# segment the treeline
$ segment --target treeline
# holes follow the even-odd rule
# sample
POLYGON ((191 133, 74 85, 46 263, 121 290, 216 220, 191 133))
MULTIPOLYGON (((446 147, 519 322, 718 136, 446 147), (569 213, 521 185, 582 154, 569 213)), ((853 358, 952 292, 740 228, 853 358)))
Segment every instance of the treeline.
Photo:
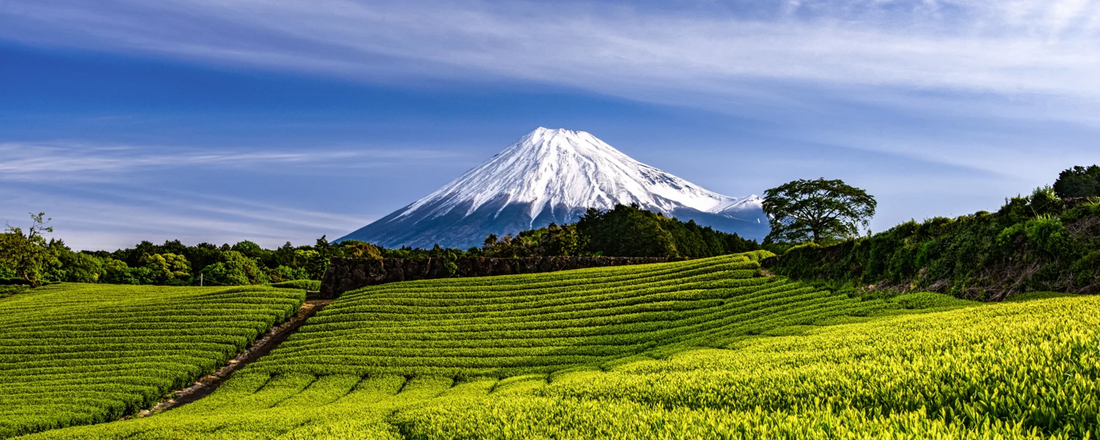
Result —
POLYGON ((727 233, 699 225, 692 220, 685 222, 643 209, 636 205, 618 205, 607 212, 591 208, 576 223, 559 226, 554 223, 545 228, 523 231, 514 236, 499 238, 494 235, 489 235, 480 251, 481 255, 493 257, 570 256, 672 257, 706 257, 751 251, 760 248, 757 242, 743 238, 735 233, 727 233))
POLYGON ((389 249, 354 240, 332 244, 323 236, 312 245, 294 246, 289 242, 271 251, 249 241, 218 245, 207 243, 186 245, 177 240, 156 244, 144 241, 131 248, 109 251, 73 251, 59 238, 46 239, 45 234, 52 231, 44 214, 32 215, 33 225, 25 232, 18 228, 10 228, 0 236, 0 284, 39 284, 53 282, 177 285, 250 285, 302 280, 320 280, 333 257, 358 258, 437 258, 452 261, 465 257, 596 256, 630 256, 705 257, 760 249, 756 242, 698 225, 693 221, 684 222, 633 206, 620 205, 607 212, 591 209, 576 223, 560 226, 554 225, 500 238, 490 235, 482 248, 447 249, 436 246, 432 249, 389 249))
POLYGON ((52 238, 48 240, 32 226, 26 234, 18 228, 11 228, 0 236, 0 284, 26 284, 35 285, 54 282, 175 285, 249 285, 275 283, 297 280, 320 280, 333 257, 381 258, 446 257, 462 251, 441 249, 386 249, 361 242, 349 241, 331 245, 323 235, 314 245, 294 246, 289 242, 273 250, 265 249, 252 241, 242 241, 232 245, 203 243, 188 246, 175 239, 158 245, 145 240, 131 248, 109 251, 73 251, 60 239, 52 238))
MULTIPOLYGON (((981 212, 952 219, 939 217, 920 222, 910 221, 875 235, 825 247, 812 243, 792 248, 765 264, 777 273, 803 279, 831 280, 867 292, 926 290, 945 292, 972 299, 999 300, 1012 293, 1023 291, 1050 291, 1100 293, 1100 197, 1079 197, 1083 193, 1066 191, 1064 185, 1058 185, 1058 191, 1051 187, 1038 188, 1031 195, 1012 197, 995 213, 981 212)), ((1076 172, 1084 174, 1097 168, 1077 168, 1076 172)))

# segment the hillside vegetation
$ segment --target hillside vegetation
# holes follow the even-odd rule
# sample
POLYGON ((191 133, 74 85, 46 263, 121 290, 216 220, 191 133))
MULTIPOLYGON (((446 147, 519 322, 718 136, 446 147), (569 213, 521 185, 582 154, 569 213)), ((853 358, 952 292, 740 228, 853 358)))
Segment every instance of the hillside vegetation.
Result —
POLYGON ((345 438, 351 439, 706 438, 851 439, 864 438, 1001 439, 1094 438, 1100 425, 1100 297, 1061 297, 985 305, 949 299, 951 310, 883 317, 856 323, 779 329, 757 336, 733 339, 721 347, 680 351, 667 358, 627 361, 505 378, 377 374, 314 374, 243 369, 213 395, 194 404, 144 419, 52 431, 28 437, 33 439, 158 438, 278 439, 345 438))
POLYGON ((422 281, 375 286, 346 294, 314 317, 270 355, 238 372, 211 396, 189 405, 143 419, 45 432, 28 438, 617 438, 668 436, 808 438, 847 432, 940 434, 955 438, 995 433, 1021 438, 1062 432, 1075 435, 1095 429, 1097 354, 1097 301, 1066 298, 974 308, 977 304, 932 294, 907 294, 888 301, 851 298, 781 278, 761 277, 756 262, 766 252, 680 262, 501 277, 422 281), (919 315, 906 314, 921 308, 956 311, 919 315), (1010 330, 990 335, 988 324, 1010 330))
POLYGON ((443 397, 430 404, 409 408, 388 418, 407 439, 513 438, 779 438, 783 439, 912 438, 951 439, 1097 438, 1100 418, 1100 297, 1066 297, 973 307, 931 314, 903 316, 856 324, 825 327, 806 335, 753 339, 721 349, 684 352, 667 359, 626 364, 608 371, 586 371, 550 376, 548 382, 536 380, 522 392, 509 393, 507 388, 492 394, 443 397))
POLYGON ((260 288, 188 288, 65 284, 45 287, 0 300, 0 438, 54 428, 114 420, 154 404, 172 390, 188 386, 198 378, 213 371, 274 325, 293 315, 304 300, 304 290, 260 288))
POLYGON ((950 293, 965 298, 989 300, 1000 300, 1011 294, 1026 291, 1053 291, 1087 293, 1100 293, 1100 199, 1061 199, 1049 188, 1040 188, 1029 196, 1012 198, 996 213, 981 212, 953 219, 938 217, 919 223, 911 221, 872 236, 825 247, 812 244, 794 248, 764 263, 773 272, 804 280, 824 280, 849 284, 859 289, 896 291, 927 290, 950 293))
POLYGON ((846 438, 1025 439, 1095 439, 1100 422, 1100 298, 1048 295, 988 305, 932 293, 908 293, 888 300, 851 298, 778 277, 762 277, 755 262, 767 252, 690 261, 516 276, 423 281, 375 286, 344 295, 312 318, 274 353, 239 371, 211 396, 180 408, 140 419, 46 431, 25 439, 314 439, 730 438, 827 439, 846 438))
POLYGON ((532 373, 546 373, 575 366, 596 365, 630 356, 690 346, 713 346, 736 337, 785 326, 809 324, 841 315, 865 314, 887 305, 880 301, 860 301, 785 279, 758 276, 758 253, 670 263, 578 270, 543 274, 422 281, 385 284, 343 294, 340 299, 317 314, 270 355, 250 366, 250 371, 269 374, 437 375, 462 379, 477 376, 501 377, 532 373))

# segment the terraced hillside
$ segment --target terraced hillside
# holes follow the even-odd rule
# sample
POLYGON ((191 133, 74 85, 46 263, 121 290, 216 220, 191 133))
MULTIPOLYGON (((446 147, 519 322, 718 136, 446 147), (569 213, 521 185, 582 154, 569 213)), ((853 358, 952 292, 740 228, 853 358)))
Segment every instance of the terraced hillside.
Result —
POLYGON ((320 312, 276 351, 250 367, 252 372, 270 374, 304 373, 313 375, 352 374, 434 375, 458 378, 480 376, 504 377, 530 373, 546 373, 576 366, 597 365, 635 355, 657 354, 687 346, 717 346, 733 338, 785 326, 808 324, 840 315, 866 314, 885 305, 880 302, 864 302, 780 278, 758 276, 757 253, 671 263, 581 270, 544 274, 395 283, 362 289, 345 295, 320 312))
POLYGON ((680 353, 667 360, 638 361, 607 371, 582 371, 551 376, 520 393, 437 399, 429 404, 406 408, 387 418, 406 439, 527 438, 629 439, 634 438, 863 439, 1095 439, 1100 431, 1100 296, 1038 299, 1024 302, 973 306, 959 310, 885 318, 870 322, 824 327, 803 335, 748 340, 720 350, 709 349, 680 353))
MULTIPOLYGON (((428 386, 441 392, 457 381, 464 383, 476 377, 481 385, 496 383, 494 379, 525 374, 542 374, 582 366, 594 367, 655 356, 692 346, 716 346, 745 335, 852 314, 864 315, 887 306, 882 302, 864 302, 782 279, 758 276, 757 253, 665 264, 604 268, 534 275, 425 281, 376 286, 349 293, 317 314, 275 351, 238 373, 215 396, 149 420, 162 420, 194 414, 206 427, 218 424, 211 413, 280 407, 292 412, 303 406, 327 403, 346 393, 379 396, 428 386), (222 397, 234 390, 257 391, 263 392, 244 399, 222 397)), ((282 416, 267 423, 281 423, 294 417, 282 416)), ((224 427, 240 424, 230 415, 224 427)))
POLYGON ((65 284, 36 289, 0 301, 0 438, 47 429, 113 420, 154 404, 171 390, 184 387, 217 368, 276 323, 290 317, 303 302, 305 291, 264 288, 196 288, 65 284))
POLYGON ((862 301, 755 274, 754 254, 675 263, 486 279, 439 280, 372 287, 342 297, 306 323, 302 330, 264 360, 244 368, 207 399, 146 418, 48 431, 26 437, 34 439, 193 438, 241 439, 374 438, 412 439, 533 438, 936 438, 953 439, 1096 438, 1100 416, 1100 297, 1062 297, 1001 304, 977 304, 933 294, 912 294, 890 300, 862 301))

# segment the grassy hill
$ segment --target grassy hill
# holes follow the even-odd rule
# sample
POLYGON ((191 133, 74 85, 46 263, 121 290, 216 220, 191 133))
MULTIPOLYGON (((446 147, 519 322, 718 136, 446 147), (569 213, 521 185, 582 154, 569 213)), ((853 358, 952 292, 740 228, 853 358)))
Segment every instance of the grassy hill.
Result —
POLYGON ((274 324, 291 316, 304 301, 304 291, 264 288, 185 288, 80 284, 66 284, 31 290, 0 301, 0 438, 52 428, 109 421, 154 404, 172 390, 188 386, 199 377, 215 370, 274 324))
POLYGON ((422 281, 376 286, 349 293, 316 315, 272 354, 238 372, 211 396, 186 406, 142 419, 47 431, 26 438, 278 438, 516 438, 1095 438, 1100 417, 1100 297, 1054 297, 985 305, 926 292, 866 301, 817 289, 779 277, 760 276, 757 253, 671 263, 504 277, 422 281))
POLYGON ((251 371, 275 375, 291 373, 368 375, 373 374, 434 375, 461 378, 480 376, 502 377, 530 373, 545 373, 582 365, 595 366, 626 357, 697 345, 716 346, 731 338, 784 326, 808 324, 841 315, 867 314, 886 305, 882 302, 864 302, 780 278, 758 276, 757 253, 661 264, 589 269, 545 274, 408 282, 375 286, 348 293, 314 317, 277 350, 252 366, 251 371))

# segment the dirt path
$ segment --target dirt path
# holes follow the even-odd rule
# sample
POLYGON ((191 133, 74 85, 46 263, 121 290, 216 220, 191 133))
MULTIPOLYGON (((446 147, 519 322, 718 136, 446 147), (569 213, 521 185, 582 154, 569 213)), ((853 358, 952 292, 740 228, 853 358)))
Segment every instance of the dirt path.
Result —
POLYGON ((191 386, 171 393, 174 397, 160 402, 152 408, 140 412, 133 417, 143 417, 193 402, 210 394, 235 371, 267 354, 284 341, 310 317, 334 300, 328 299, 308 299, 303 304, 297 314, 286 322, 269 330, 266 335, 256 341, 248 348, 231 360, 224 366, 212 374, 202 377, 191 386))

